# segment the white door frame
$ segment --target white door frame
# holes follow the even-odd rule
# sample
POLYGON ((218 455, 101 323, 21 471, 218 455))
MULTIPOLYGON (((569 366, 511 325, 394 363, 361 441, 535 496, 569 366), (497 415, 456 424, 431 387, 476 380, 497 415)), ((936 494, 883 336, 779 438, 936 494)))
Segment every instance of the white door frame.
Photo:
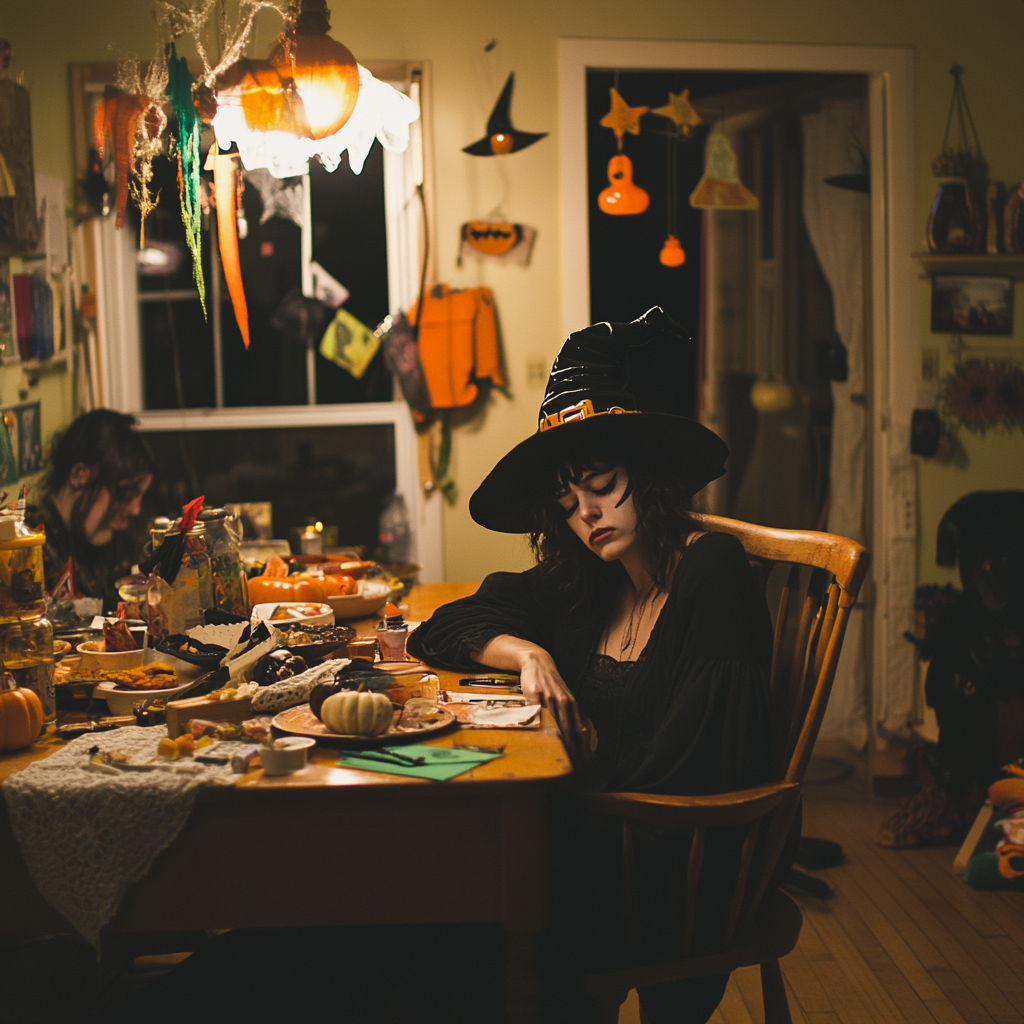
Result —
POLYGON ((912 647, 903 639, 903 630, 913 628, 913 595, 916 579, 916 476, 909 448, 910 424, 919 374, 917 288, 913 262, 915 202, 913 51, 909 48, 710 42, 563 39, 559 41, 559 85, 563 324, 565 335, 590 323, 586 100, 586 69, 633 70, 685 68, 696 71, 774 71, 867 74, 871 135, 873 450, 873 504, 870 508, 874 588, 873 638, 872 732, 879 743, 903 730, 912 711, 915 667, 912 647))

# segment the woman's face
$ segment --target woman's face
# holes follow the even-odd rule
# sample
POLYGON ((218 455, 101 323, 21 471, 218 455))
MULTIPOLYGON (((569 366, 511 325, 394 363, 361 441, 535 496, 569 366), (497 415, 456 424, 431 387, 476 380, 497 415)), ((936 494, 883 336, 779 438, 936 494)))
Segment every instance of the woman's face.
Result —
POLYGON ((622 467, 586 469, 577 484, 564 479, 556 496, 559 504, 565 512, 569 526, 590 550, 607 563, 619 559, 637 544, 637 514, 632 495, 632 489, 627 471, 622 467))
POLYGON ((83 523, 83 532, 89 543, 95 546, 102 546, 110 542, 114 533, 126 530, 140 513, 142 499, 152 481, 152 475, 147 475, 137 480, 124 482, 112 493, 107 487, 102 487, 86 513, 83 523))

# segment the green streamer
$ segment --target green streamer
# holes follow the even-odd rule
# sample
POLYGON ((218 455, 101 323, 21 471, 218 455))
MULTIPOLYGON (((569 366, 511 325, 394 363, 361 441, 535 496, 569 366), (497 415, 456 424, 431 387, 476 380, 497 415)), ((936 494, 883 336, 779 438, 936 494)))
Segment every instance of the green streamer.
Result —
POLYGON ((192 254, 194 277, 205 316, 206 316, 205 287, 201 257, 201 209, 199 199, 201 156, 200 143, 200 124, 195 112, 192 93, 192 79, 188 70, 186 57, 177 57, 175 46, 172 42, 168 48, 168 81, 166 92, 174 117, 174 131, 179 161, 179 183, 182 218, 186 233, 187 243, 192 254))

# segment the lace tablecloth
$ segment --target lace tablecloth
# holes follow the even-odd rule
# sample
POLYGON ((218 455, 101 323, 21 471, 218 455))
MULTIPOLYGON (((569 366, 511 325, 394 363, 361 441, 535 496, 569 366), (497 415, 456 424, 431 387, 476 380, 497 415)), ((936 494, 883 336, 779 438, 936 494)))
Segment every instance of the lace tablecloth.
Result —
POLYGON ((158 854, 173 842, 186 822, 198 791, 206 786, 232 783, 231 766, 197 765, 188 759, 189 771, 162 770, 101 775, 86 768, 90 747, 127 752, 131 762, 148 761, 167 732, 162 728, 127 727, 110 732, 79 737, 44 760, 36 762, 10 778, 3 787, 13 832, 29 871, 42 896, 91 943, 97 946, 101 929, 114 916, 128 887, 145 876, 158 854))

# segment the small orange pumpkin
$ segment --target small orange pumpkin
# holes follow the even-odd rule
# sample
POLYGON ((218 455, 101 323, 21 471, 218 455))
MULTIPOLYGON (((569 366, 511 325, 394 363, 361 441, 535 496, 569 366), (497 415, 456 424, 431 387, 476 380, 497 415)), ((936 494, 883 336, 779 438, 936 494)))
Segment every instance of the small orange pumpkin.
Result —
POLYGON ((25 687, 0 691, 0 751, 11 751, 20 749, 33 743, 41 733, 43 725, 43 711, 41 703, 35 692, 25 687))

